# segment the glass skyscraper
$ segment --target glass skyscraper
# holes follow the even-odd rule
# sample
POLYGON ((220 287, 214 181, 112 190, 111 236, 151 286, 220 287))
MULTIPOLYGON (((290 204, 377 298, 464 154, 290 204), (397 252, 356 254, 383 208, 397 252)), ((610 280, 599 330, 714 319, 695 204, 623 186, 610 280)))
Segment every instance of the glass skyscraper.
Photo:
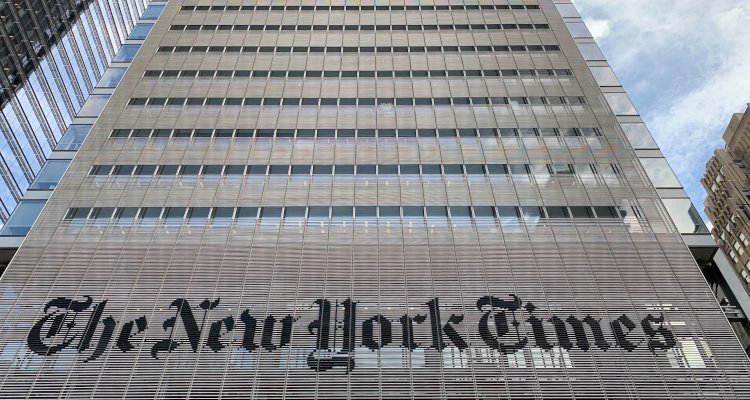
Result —
POLYGON ((535 398, 549 397, 744 398, 750 396, 750 364, 681 234, 706 235, 706 228, 695 217, 680 185, 570 2, 565 0, 448 2, 272 2, 185 0, 167 4, 0 282, 0 396, 85 398, 281 397, 296 398, 535 398))
MULTIPOLYGON (((126 42, 136 22, 148 5, 147 0, 120 0, 116 1, 92 0, 65 0, 52 2, 43 0, 0 1, 0 176, 0 226, 4 224, 36 177, 76 116, 90 115, 97 107, 95 90, 114 87, 122 69, 110 64, 124 62, 128 56, 126 42), (85 105, 93 93, 94 98, 90 105, 85 105)), ((67 139, 74 139, 75 133, 70 133, 67 139)), ((61 169, 60 164, 47 169, 61 169)))

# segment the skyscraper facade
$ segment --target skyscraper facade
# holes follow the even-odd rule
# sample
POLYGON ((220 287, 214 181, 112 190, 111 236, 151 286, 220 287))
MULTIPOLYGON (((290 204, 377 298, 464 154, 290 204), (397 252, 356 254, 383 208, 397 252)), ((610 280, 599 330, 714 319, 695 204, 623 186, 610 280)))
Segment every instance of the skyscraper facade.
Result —
POLYGON ((713 225, 712 232, 722 250, 731 261, 737 274, 741 277, 747 292, 750 281, 750 257, 746 251, 750 242, 750 185, 746 171, 750 158, 747 151, 750 144, 750 110, 733 115, 723 137, 726 144, 725 148, 716 150, 713 157, 707 162, 706 174, 701 182, 708 194, 705 203, 705 211, 713 225))
MULTIPOLYGON (((123 46, 130 36, 137 21, 147 8, 148 0, 95 1, 91 0, 66 0, 51 2, 42 0, 0 1, 0 176, 0 226, 5 223, 35 179, 77 115, 91 116, 104 103, 95 91, 112 87, 124 70, 119 64, 128 61, 132 45, 123 46), (92 101, 86 104, 93 94, 92 101)), ((153 12, 142 16, 146 19, 159 15, 153 12)), ((72 132, 65 141, 74 140, 76 135, 72 132)), ((60 169, 60 164, 49 168, 60 169)), ((141 24, 141 31, 148 26, 141 24)))
POLYGON ((680 219, 662 198, 678 189, 659 190, 672 171, 657 149, 636 150, 652 139, 568 0, 396 3, 316 3, 184 0, 169 2, 1 280, 0 394, 7 397, 227 397, 378 397, 401 398, 563 397, 742 398, 750 395, 750 364, 681 235, 680 219))

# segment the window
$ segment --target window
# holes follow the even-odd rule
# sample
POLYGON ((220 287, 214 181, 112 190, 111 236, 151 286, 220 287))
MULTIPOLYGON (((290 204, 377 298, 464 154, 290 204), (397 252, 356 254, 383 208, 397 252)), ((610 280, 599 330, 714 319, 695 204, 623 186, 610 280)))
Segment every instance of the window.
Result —
POLYGON ((70 160, 48 160, 41 169, 34 181, 30 184, 29 189, 36 190, 50 190, 56 187, 67 168, 70 163, 70 160))
POLYGON ((667 162, 665 158, 640 158, 641 163, 645 169, 647 174, 654 186, 660 188, 681 187, 680 183, 667 162))
POLYGON ((130 44, 123 44, 115 56, 112 61, 115 62, 131 62, 139 50, 142 45, 130 44))
POLYGON ((92 125, 70 125, 68 129, 58 143, 56 150, 67 151, 75 151, 79 149, 84 140, 90 132, 92 125))
POLYGON ((21 200, 0 232, 0 236, 22 236, 27 234, 41 212, 46 203, 46 200, 21 200))
POLYGON ((79 111, 77 116, 82 117, 98 117, 101 113, 104 107, 112 95, 90 95, 88 99, 84 104, 79 111))
POLYGON ((158 19, 163 10, 165 6, 163 5, 149 5, 145 10, 141 16, 141 19, 148 20, 154 20, 158 19))
POLYGON ((617 115, 638 115, 637 111, 625 93, 604 93, 605 98, 610 106, 613 112, 617 115))
POLYGON ((140 23, 136 24, 127 39, 136 40, 145 40, 148 35, 153 28, 153 24, 147 23, 140 23))
POLYGON ((126 72, 127 68, 119 67, 109 67, 102 76, 97 84, 97 87, 104 88, 113 88, 117 86, 126 72))
POLYGON ((629 142, 634 149, 654 149, 658 147, 650 133, 644 124, 640 123, 623 123, 621 126, 629 142))

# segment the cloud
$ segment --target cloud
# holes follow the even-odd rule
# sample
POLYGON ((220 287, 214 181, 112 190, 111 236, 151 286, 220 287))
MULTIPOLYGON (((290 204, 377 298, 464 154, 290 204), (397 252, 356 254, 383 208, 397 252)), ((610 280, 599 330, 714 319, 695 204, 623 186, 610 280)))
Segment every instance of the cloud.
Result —
POLYGON ((750 29, 750 2, 739 2, 731 0, 682 0, 664 1, 642 0, 615 1, 607 0, 574 0, 592 33, 598 31, 597 41, 683 184, 698 208, 702 210, 705 194, 699 182, 704 172, 705 164, 716 148, 723 147, 722 134, 733 113, 744 111, 750 98, 750 29))
POLYGON ((595 39, 600 40, 607 37, 610 31, 609 22, 605 20, 597 20, 587 20, 586 24, 590 32, 595 39))

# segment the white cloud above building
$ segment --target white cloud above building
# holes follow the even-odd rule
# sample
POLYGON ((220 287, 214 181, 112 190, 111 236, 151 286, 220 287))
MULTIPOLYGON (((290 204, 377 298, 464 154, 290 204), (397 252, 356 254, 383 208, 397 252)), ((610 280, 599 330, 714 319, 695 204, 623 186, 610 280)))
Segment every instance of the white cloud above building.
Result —
POLYGON ((630 0, 624 1, 602 0, 574 0, 575 4, 634 103, 698 209, 702 210, 705 194, 699 182, 707 162, 715 148, 723 147, 722 134, 733 113, 744 111, 750 98, 750 2, 729 0, 630 0))

